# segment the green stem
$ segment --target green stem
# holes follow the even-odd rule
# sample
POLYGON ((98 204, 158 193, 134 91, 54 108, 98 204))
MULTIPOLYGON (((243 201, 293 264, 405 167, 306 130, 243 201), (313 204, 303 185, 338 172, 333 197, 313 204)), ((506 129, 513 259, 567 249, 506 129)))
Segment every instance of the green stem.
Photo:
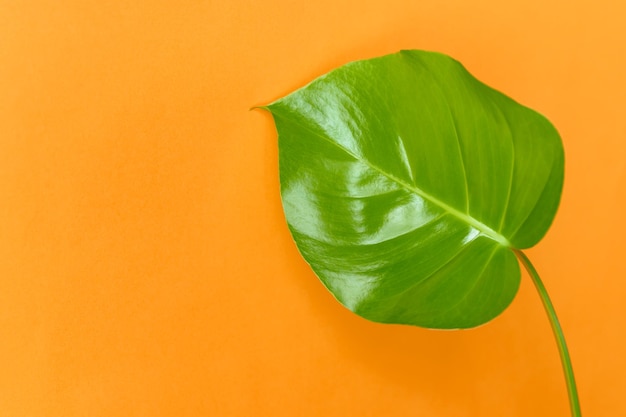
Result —
POLYGON ((526 255, 522 252, 518 250, 513 250, 528 272, 539 294, 549 319, 557 344, 567 385, 571 414, 572 417, 581 417, 581 413, 577 390, 572 366, 564 335, 553 306, 545 287, 542 282, 536 270, 526 255))

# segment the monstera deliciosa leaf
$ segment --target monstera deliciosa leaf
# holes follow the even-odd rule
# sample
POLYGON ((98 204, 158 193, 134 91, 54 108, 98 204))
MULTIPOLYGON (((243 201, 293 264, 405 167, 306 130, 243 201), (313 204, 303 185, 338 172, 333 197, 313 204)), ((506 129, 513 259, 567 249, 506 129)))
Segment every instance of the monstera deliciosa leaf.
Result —
POLYGON ((543 116, 478 81, 458 62, 443 54, 420 51, 405 51, 387 56, 350 63, 325 75, 293 93, 267 106, 274 118, 278 132, 281 194, 286 220, 300 252, 324 284, 342 304, 359 315, 375 322, 408 324, 441 329, 474 327, 493 319, 509 305, 519 288, 520 268, 514 251, 535 245, 546 233, 556 213, 562 188, 564 167, 563 147, 557 131, 543 116))

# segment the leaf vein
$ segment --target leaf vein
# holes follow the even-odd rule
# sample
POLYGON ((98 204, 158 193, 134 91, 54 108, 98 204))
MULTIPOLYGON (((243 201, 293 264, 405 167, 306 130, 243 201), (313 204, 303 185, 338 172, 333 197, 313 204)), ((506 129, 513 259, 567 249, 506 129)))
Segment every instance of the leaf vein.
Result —
POLYGON ((488 226, 474 218, 458 210, 426 192, 417 186, 413 186, 398 178, 392 174, 373 164, 361 155, 356 154, 335 141, 331 138, 316 131, 303 124, 297 120, 293 120, 294 123, 315 136, 330 143, 358 161, 366 165, 375 171, 409 191, 419 196, 474 228, 484 235, 504 246, 511 247, 509 240, 488 226))

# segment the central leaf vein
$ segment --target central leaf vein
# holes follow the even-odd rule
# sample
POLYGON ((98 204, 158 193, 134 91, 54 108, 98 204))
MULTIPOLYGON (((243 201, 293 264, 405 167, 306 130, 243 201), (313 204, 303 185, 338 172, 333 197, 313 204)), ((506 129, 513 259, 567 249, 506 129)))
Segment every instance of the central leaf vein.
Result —
MULTIPOLYGON (((417 195, 442 209, 458 219, 479 231, 480 233, 506 247, 511 247, 508 239, 490 227, 466 213, 464 213, 418 187, 410 184, 377 166, 373 164, 361 155, 355 153, 338 143, 326 135, 312 129, 298 121, 296 117, 291 121, 297 124, 303 129, 323 140, 327 141, 347 154, 356 160, 368 166, 369 168, 401 186, 403 188, 417 195)), ((276 114, 275 109, 272 113, 276 114)))

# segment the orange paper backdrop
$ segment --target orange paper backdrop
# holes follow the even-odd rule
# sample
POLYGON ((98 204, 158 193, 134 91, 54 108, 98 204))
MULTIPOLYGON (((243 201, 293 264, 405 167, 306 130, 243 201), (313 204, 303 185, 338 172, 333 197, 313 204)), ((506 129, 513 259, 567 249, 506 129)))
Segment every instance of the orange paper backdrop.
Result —
POLYGON ((547 115, 562 133, 567 157, 566 185, 558 217, 544 241, 529 252, 550 291, 565 329, 578 379, 583 413, 593 417, 626 415, 625 256, 626 206, 626 76, 626 9, 622 1, 478 0, 250 1, 17 1, 1 0, 0 5, 0 415, 9 417, 138 416, 304 416, 455 416, 568 416, 566 393, 557 351, 544 312, 527 276, 513 305, 493 323, 471 331, 447 332, 374 324, 360 319, 337 304, 298 255, 283 219, 278 192, 276 134, 269 114, 247 109, 274 100, 340 64, 413 47, 452 54, 480 79, 547 115))

